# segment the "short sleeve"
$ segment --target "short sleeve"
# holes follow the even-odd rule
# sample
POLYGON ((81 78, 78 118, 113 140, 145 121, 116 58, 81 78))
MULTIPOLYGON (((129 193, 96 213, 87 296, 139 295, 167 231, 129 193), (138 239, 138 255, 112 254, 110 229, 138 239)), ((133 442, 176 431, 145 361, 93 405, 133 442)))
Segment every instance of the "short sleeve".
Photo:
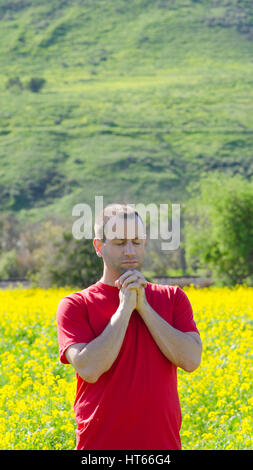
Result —
POLYGON ((58 306, 56 315, 57 323, 57 328, 59 348, 60 361, 65 364, 68 364, 68 360, 65 356, 66 349, 70 346, 77 343, 89 343, 95 336, 89 323, 88 314, 86 306, 83 298, 78 296, 78 294, 70 294, 70 295, 61 299, 58 306))
POLYGON ((193 312, 191 304, 186 294, 180 287, 176 287, 175 292, 174 302, 173 309, 173 327, 183 332, 196 332, 199 334, 196 324, 193 317, 193 312))

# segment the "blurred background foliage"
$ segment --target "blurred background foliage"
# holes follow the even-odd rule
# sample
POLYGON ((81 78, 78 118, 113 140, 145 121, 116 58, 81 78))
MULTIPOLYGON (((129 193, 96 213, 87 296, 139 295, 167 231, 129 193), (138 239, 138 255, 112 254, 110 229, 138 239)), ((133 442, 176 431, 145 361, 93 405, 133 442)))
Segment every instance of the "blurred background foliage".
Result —
POLYGON ((11 277, 30 278, 45 284, 70 282, 68 271, 80 277, 84 286, 101 267, 90 240, 77 241, 68 239, 73 222, 72 209, 75 204, 83 202, 90 205, 94 213, 95 195, 104 195, 104 205, 114 202, 169 204, 181 203, 181 246, 174 252, 162 252, 160 240, 148 240, 145 272, 150 275, 197 274, 208 276, 221 283, 252 282, 252 177, 253 173, 252 100, 253 69, 252 54, 253 26, 253 4, 247 0, 86 0, 44 0, 0 0, 0 13, 0 280, 11 277), (88 264, 92 258, 95 264, 94 271, 88 273, 88 264))

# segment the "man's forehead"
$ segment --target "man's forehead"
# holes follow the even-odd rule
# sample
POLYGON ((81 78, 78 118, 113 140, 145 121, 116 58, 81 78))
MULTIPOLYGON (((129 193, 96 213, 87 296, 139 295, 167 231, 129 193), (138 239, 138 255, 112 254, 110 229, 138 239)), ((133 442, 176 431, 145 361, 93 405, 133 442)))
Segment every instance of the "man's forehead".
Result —
POLYGON ((129 240, 128 239, 134 240, 146 238, 143 224, 139 218, 131 218, 127 217, 127 219, 123 219, 119 217, 115 217, 108 221, 105 227, 105 232, 106 238, 111 239, 129 240))

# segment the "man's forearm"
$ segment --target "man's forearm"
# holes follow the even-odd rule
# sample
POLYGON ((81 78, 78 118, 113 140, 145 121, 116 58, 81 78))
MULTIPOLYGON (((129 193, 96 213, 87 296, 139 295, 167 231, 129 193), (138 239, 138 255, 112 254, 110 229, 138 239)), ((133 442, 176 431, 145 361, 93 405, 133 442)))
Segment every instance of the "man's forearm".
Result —
POLYGON ((120 305, 117 310, 112 316, 106 327, 100 335, 90 342, 86 344, 84 348, 80 352, 78 356, 78 374, 85 379, 86 376, 90 377, 92 382, 97 381, 100 376, 110 368, 117 357, 123 342, 131 314, 128 310, 120 305))
POLYGON ((199 366, 201 357, 202 347, 201 341, 199 335, 195 338, 188 333, 184 333, 174 328, 152 309, 152 307, 148 304, 139 312, 157 345, 166 358, 179 367, 190 372, 194 370, 199 366))

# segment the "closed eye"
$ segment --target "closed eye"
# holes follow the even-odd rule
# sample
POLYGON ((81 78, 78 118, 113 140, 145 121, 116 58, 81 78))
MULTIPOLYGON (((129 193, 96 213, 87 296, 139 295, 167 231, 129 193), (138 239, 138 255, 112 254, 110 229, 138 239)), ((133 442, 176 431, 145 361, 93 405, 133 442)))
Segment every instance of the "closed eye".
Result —
MULTIPOLYGON (((114 244, 118 246, 125 244, 127 242, 125 241, 121 241, 123 242, 118 241, 114 244)), ((142 243, 139 241, 134 241, 132 242, 136 245, 140 245, 142 243)))

